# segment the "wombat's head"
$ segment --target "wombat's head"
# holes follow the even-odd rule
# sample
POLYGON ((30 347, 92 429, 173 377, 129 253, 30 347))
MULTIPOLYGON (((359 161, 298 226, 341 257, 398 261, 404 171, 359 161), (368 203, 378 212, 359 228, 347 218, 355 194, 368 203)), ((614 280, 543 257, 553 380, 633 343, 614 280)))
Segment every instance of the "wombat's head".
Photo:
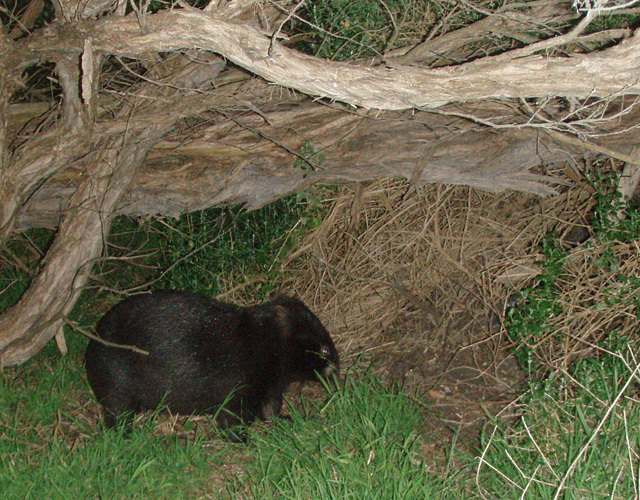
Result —
POLYGON ((318 375, 325 377, 329 375, 339 373, 339 355, 329 334, 319 320, 301 300, 285 296, 279 295, 274 298, 272 303, 276 308, 278 317, 283 329, 283 337, 287 354, 287 362, 291 377, 297 381, 316 380, 318 375))

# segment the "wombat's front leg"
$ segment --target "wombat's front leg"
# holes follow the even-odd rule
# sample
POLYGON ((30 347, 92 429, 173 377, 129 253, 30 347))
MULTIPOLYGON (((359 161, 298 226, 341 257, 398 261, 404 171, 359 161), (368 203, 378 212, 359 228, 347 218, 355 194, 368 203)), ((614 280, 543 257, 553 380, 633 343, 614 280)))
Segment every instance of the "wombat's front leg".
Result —
POLYGON ((279 417, 281 410, 283 402, 283 397, 281 392, 279 392, 266 399, 259 410, 258 417, 262 420, 266 422, 271 422, 275 418, 279 417))
POLYGON ((119 427, 123 428, 126 432, 130 431, 134 418, 134 414, 137 410, 132 401, 124 395, 120 394, 105 397, 100 401, 103 406, 104 412, 104 423, 106 428, 112 428, 119 427))

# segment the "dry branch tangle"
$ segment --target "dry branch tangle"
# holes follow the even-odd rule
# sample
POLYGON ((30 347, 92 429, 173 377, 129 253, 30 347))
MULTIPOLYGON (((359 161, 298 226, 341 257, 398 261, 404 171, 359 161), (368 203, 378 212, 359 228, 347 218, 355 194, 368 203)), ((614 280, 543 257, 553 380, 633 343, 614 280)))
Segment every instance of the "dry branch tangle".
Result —
POLYGON ((63 321, 59 314, 67 315, 74 305, 90 272, 92 260, 101 252, 104 233, 109 231, 112 210, 126 191, 135 170, 146 151, 141 147, 124 159, 117 158, 117 149, 112 147, 111 158, 103 158, 95 162, 94 176, 85 179, 70 200, 75 207, 68 210, 54 244, 47 254, 44 267, 17 304, 0 315, 0 367, 19 364, 27 360, 55 335, 62 334, 63 321))
MULTIPOLYGON (((64 203, 64 215, 54 243, 47 253, 43 268, 19 301, 0 316, 0 367, 23 363, 38 351, 45 343, 55 336, 59 346, 63 345, 63 317, 72 309, 89 275, 93 261, 100 255, 105 237, 109 231, 111 221, 121 200, 149 150, 173 125, 180 116, 205 109, 197 107, 207 103, 201 99, 195 102, 186 97, 174 103, 171 114, 162 113, 166 100, 173 101, 180 92, 173 87, 182 86, 185 78, 197 85, 215 78, 223 65, 219 62, 199 65, 194 72, 191 63, 186 61, 180 71, 173 75, 172 85, 162 86, 148 84, 141 92, 143 102, 129 101, 134 110, 141 106, 157 118, 153 123, 139 123, 114 137, 107 134, 98 141, 94 136, 96 128, 92 127, 84 134, 94 139, 95 150, 81 158, 73 158, 83 172, 68 203, 64 203), (155 98, 145 105, 146 100, 152 93, 155 98)), ((31 172, 36 167, 35 176, 52 170, 53 159, 45 155, 46 160, 42 166, 37 156, 45 154, 39 148, 28 162, 18 160, 12 167, 22 174, 31 172)), ((3 170, 0 187, 7 186, 13 191, 11 199, 17 205, 30 185, 29 178, 18 184, 20 191, 10 184, 10 170, 3 170)), ((63 103, 72 109, 82 109, 75 84, 77 80, 61 78, 63 85, 72 89, 64 93, 70 97, 63 103)), ((73 126, 62 135, 62 140, 77 137, 73 126)), ((11 227, 15 217, 7 217, 6 226, 11 227)), ((28 144, 37 143, 38 136, 28 144)))
POLYGON ((84 22, 78 25, 78 30, 69 30, 66 25, 54 26, 42 37, 25 45, 26 53, 33 55, 46 53, 54 46, 81 53, 83 38, 92 38, 95 52, 125 56, 135 56, 151 51, 174 51, 194 48, 216 52, 240 66, 272 82, 315 96, 324 97, 367 108, 384 109, 435 108, 446 103, 488 98, 562 96, 581 98, 640 93, 640 34, 602 52, 570 57, 548 57, 537 55, 513 59, 507 54, 482 59, 454 67, 427 69, 404 66, 393 68, 378 67, 370 68, 317 59, 274 43, 270 52, 271 41, 267 36, 251 26, 235 23, 194 10, 174 10, 146 16, 144 31, 134 16, 106 18, 95 22, 84 22))
MULTIPOLYGON (((364 125, 364 116, 329 109, 326 121, 309 119, 317 129, 303 130, 302 123, 294 123, 297 137, 276 136, 282 131, 287 133, 297 114, 270 117, 276 126, 266 134, 279 142, 256 141, 258 124, 251 124, 251 129, 211 130, 210 140, 253 155, 229 154, 211 169, 212 158, 189 158, 186 148, 173 158, 159 161, 173 162, 162 176, 151 168, 134 180, 147 152, 180 118, 216 108, 215 93, 199 94, 182 89, 193 80, 189 79, 164 86, 148 81, 130 92, 117 118, 86 122, 91 127, 92 143, 115 144, 117 134, 134 139, 139 133, 145 136, 145 144, 125 143, 121 158, 106 156, 108 163, 92 153, 73 188, 79 187, 69 204, 57 200, 57 206, 68 207, 55 244, 45 262, 44 270, 18 305, 0 317, 0 366, 19 363, 29 358, 48 338, 61 332, 59 314, 69 312, 86 278, 91 260, 100 254, 103 235, 115 210, 133 209, 135 213, 178 213, 225 202, 247 202, 255 207, 310 183, 402 176, 421 182, 462 183, 493 190, 509 188, 545 192, 544 179, 526 172, 549 151, 540 150, 535 131, 511 129, 500 136, 504 142, 493 148, 488 139, 494 132, 485 128, 445 135, 446 123, 433 135, 435 118, 419 121, 386 119, 364 125), (304 178, 302 172, 291 171, 289 152, 307 139, 327 150, 323 169, 304 178), (188 180, 201 171, 194 184, 178 184, 180 174, 188 180), (338 144, 334 128, 341 132, 338 144)), ((239 66, 272 82, 315 96, 324 97, 362 107, 383 109, 432 108, 443 104, 491 97, 564 95, 578 97, 633 94, 638 92, 639 56, 637 37, 600 53, 563 58, 525 57, 514 59, 508 54, 453 67, 431 70, 408 67, 367 67, 323 61, 271 43, 269 36, 256 29, 196 10, 177 10, 144 16, 142 29, 137 17, 110 16, 98 21, 59 22, 7 49, 2 60, 23 61, 25 67, 40 58, 58 62, 64 57, 74 69, 85 47, 91 47, 96 58, 109 54, 147 58, 149 53, 199 49, 221 54, 239 66)), ((14 152, 13 164, 3 165, 0 193, 7 193, 0 229, 9 232, 26 198, 36 201, 43 190, 37 188, 67 164, 79 161, 89 144, 80 138, 77 145, 72 130, 59 130, 62 152, 57 156, 28 148, 43 141, 44 133, 25 144, 22 157, 14 152)), ((70 121, 88 104, 79 100, 79 76, 69 70, 67 77, 57 69, 65 95, 62 114, 70 121)), ((214 80, 217 73, 203 76, 207 83, 214 80)))

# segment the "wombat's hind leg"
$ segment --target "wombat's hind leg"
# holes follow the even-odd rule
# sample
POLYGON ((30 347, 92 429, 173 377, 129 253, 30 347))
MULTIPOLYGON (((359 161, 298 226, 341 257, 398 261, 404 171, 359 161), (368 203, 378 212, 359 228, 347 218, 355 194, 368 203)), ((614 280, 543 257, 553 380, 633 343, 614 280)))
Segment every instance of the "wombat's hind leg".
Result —
POLYGON ((106 398, 101 401, 104 411, 104 422, 106 428, 121 428, 128 432, 130 431, 134 418, 136 408, 128 399, 121 396, 114 398, 106 398))

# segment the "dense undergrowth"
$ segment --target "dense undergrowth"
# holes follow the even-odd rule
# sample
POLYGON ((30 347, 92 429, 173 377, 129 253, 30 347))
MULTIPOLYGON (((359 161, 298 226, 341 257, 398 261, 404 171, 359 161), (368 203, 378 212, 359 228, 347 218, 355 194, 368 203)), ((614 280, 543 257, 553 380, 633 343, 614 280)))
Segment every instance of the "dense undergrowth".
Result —
POLYGON ((574 498, 639 498, 640 442, 637 431, 640 421, 640 407, 638 398, 640 290, 640 247, 640 205, 617 198, 614 187, 616 178, 599 178, 593 181, 597 202, 590 220, 589 237, 577 247, 563 245, 554 234, 548 234, 542 245, 541 274, 534 285, 522 291, 520 305, 508 312, 507 325, 518 359, 531 378, 529 391, 522 397, 522 414, 515 428, 499 422, 485 437, 485 447, 478 465, 478 488, 489 498, 569 499, 574 498))
POLYGON ((146 222, 130 218, 120 218, 115 225, 110 240, 110 252, 115 258, 130 259, 133 264, 125 275, 122 271, 121 261, 106 260, 96 275, 98 281, 113 289, 139 291, 140 287, 157 289, 162 288, 188 289, 214 295, 227 291, 230 284, 249 281, 257 283, 248 290, 249 296, 265 297, 276 287, 280 274, 280 265, 299 244, 301 238, 318 223, 322 210, 316 196, 306 192, 282 199, 257 211, 249 212, 239 207, 216 208, 184 215, 178 219, 157 218, 146 222))

